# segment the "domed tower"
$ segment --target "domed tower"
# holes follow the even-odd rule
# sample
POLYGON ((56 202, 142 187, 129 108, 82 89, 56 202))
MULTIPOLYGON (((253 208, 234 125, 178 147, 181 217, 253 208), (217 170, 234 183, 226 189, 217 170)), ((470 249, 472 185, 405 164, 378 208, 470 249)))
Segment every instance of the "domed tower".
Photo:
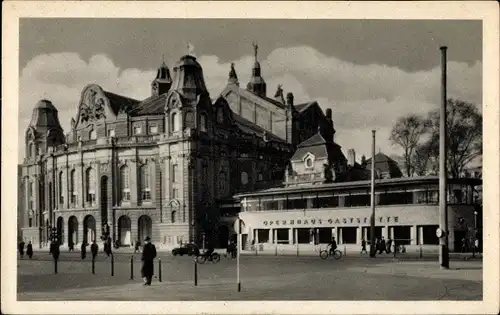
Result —
POLYGON ((172 86, 172 90, 174 90, 181 94, 184 98, 193 101, 195 101, 199 95, 208 95, 208 91, 205 84, 201 65, 197 62, 195 57, 190 55, 184 55, 174 67, 174 78, 172 86))
POLYGON ((172 78, 171 78, 169 69, 165 63, 163 59, 162 64, 159 68, 158 68, 156 77, 151 84, 151 91, 152 96, 158 96, 168 92, 172 84, 172 78))
POLYGON ((36 105, 33 111, 31 120, 26 133, 26 158, 33 158, 39 154, 43 154, 47 152, 48 148, 64 144, 65 140, 64 134, 58 118, 58 111, 50 101, 46 100, 41 100, 36 105))
POLYGON ((261 76, 261 68, 257 58, 258 52, 258 46, 255 42, 253 45, 254 49, 254 59, 255 57, 254 64, 252 70, 252 76, 250 81, 247 85, 247 90, 253 93, 262 97, 266 97, 266 84, 264 80, 261 76))

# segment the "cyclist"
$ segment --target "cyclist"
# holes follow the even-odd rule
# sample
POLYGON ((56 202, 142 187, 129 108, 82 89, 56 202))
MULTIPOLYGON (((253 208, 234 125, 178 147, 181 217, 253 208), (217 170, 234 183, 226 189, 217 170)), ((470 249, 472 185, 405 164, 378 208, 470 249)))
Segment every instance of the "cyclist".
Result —
POLYGON ((337 248, 337 243, 334 236, 333 238, 332 236, 332 239, 330 243, 329 242, 330 250, 330 254, 333 254, 337 248))

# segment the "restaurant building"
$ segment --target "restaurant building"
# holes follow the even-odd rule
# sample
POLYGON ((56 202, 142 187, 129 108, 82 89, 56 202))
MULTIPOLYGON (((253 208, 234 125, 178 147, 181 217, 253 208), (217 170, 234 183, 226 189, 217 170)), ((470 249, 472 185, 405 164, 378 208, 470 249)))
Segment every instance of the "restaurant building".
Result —
MULTIPOLYGON (((255 243, 258 249, 274 251, 277 244, 283 249, 322 244, 326 245, 334 236, 338 243, 348 250, 360 250, 362 239, 369 241, 370 236, 371 200, 369 175, 370 161, 363 158, 361 164, 355 162, 354 151, 349 150, 349 160, 342 159, 340 147, 333 142, 325 139, 318 134, 300 144, 290 163, 284 183, 279 187, 236 195, 241 205, 239 217, 242 221, 242 240, 245 247, 255 243)), ((418 246, 433 247, 437 249, 438 241, 436 231, 439 225, 439 180, 438 176, 412 177, 403 177, 395 162, 380 152, 375 158, 376 177, 375 186, 375 236, 396 240, 398 244, 403 244, 410 248, 418 246)), ((448 180, 448 208, 449 248, 456 251, 461 249, 462 239, 470 237, 477 219, 476 206, 474 202, 474 188, 482 183, 478 178, 460 178, 448 180)))

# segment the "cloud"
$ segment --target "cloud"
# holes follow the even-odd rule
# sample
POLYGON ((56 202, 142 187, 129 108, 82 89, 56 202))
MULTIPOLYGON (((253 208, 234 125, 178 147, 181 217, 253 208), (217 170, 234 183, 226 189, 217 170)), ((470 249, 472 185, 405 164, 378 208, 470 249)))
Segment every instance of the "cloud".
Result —
MULTIPOLYGON (((261 57, 262 75, 267 83, 268 96, 272 97, 278 84, 282 84, 285 91, 294 93, 296 103, 317 100, 323 109, 331 108, 337 132, 336 140, 344 149, 355 148, 358 157, 371 154, 371 129, 377 130, 377 148, 388 154, 398 153, 398 149, 390 144, 388 138, 392 124, 399 117, 410 113, 423 114, 438 107, 440 96, 440 68, 411 73, 398 68, 375 64, 361 65, 343 61, 332 56, 327 56, 310 47, 275 48, 267 57, 261 57)), ((82 89, 88 83, 97 83, 106 90, 140 100, 150 96, 150 83, 155 74, 155 69, 119 69, 107 55, 95 55, 85 62, 78 53, 63 52, 46 55, 40 55, 30 60, 20 74, 20 122, 19 136, 20 144, 24 143, 23 137, 31 116, 32 109, 39 99, 46 98, 52 101, 59 111, 59 117, 64 130, 68 130, 71 117, 75 117, 82 89)), ((250 78, 254 57, 249 55, 223 63, 217 56, 200 54, 198 60, 202 66, 206 83, 212 98, 216 98, 226 85, 231 62, 234 62, 241 86, 245 87, 250 78)), ((472 65, 450 61, 448 65, 448 96, 481 105, 482 63, 478 62, 472 65)), ((24 150, 22 144, 19 149, 21 160, 24 150)), ((174 67, 172 61, 168 67, 174 67)))

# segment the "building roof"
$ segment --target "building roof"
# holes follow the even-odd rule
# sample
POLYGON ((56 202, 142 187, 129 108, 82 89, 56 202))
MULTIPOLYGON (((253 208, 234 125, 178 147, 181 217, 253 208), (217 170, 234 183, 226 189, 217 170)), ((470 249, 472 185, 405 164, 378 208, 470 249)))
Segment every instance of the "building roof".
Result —
POLYGON ((168 95, 165 93, 158 96, 152 96, 135 105, 132 110, 131 115, 135 116, 152 115, 156 115, 163 114, 165 110, 166 96, 168 95))
MULTIPOLYGON (((389 174, 391 178, 402 177, 402 173, 397 162, 383 153, 380 152, 375 155, 375 168, 378 172, 383 173, 387 173, 389 174)), ((371 158, 366 161, 367 169, 371 171, 371 158)))
POLYGON ((246 133, 253 134, 261 138, 263 138, 264 134, 265 133, 268 139, 271 140, 286 143, 284 140, 263 128, 253 123, 241 116, 233 112, 232 111, 232 116, 237 127, 242 131, 246 133))
POLYGON ((286 105, 280 102, 266 96, 260 96, 246 89, 241 88, 237 85, 233 84, 230 84, 226 86, 226 88, 220 94, 226 96, 227 92, 232 91, 247 99, 256 103, 262 103, 262 101, 264 101, 272 104, 282 109, 286 109, 286 105))
POLYGON ((332 141, 326 141, 323 137, 320 132, 319 132, 298 145, 297 149, 293 155, 290 161, 296 161, 301 160, 307 153, 311 153, 317 158, 328 158, 329 161, 332 162, 340 160, 345 160, 345 157, 341 150, 340 146, 332 141))
POLYGON ((109 103, 114 113, 116 114, 121 111, 119 110, 124 110, 133 109, 136 105, 140 103, 140 102, 134 99, 103 90, 105 96, 109 99, 109 103))
POLYGON ((300 113, 304 112, 304 111, 312 105, 318 102, 314 101, 310 101, 310 102, 298 104, 294 106, 296 110, 300 113))

